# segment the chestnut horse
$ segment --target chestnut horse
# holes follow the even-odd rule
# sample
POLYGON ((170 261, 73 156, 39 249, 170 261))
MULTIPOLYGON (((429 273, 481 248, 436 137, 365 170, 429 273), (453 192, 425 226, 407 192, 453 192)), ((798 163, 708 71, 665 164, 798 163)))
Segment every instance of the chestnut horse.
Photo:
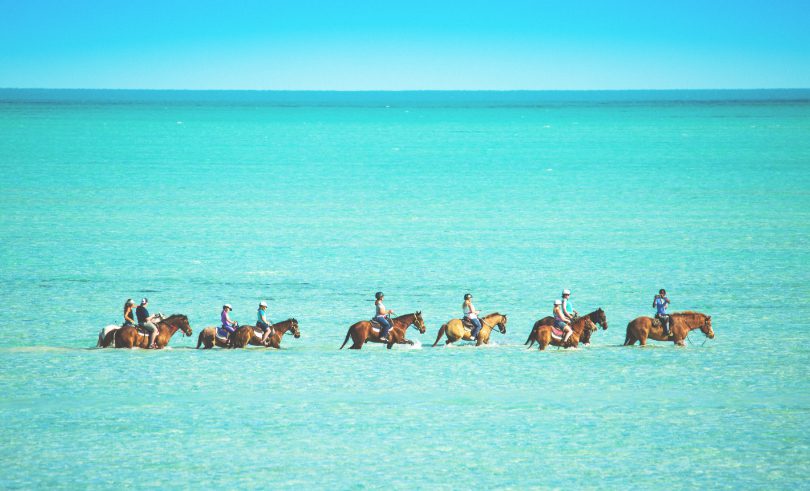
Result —
POLYGON ((300 333, 296 319, 289 319, 272 325, 275 332, 267 340, 267 344, 262 343, 263 332, 254 326, 240 326, 235 333, 232 334, 230 348, 244 348, 248 345, 272 347, 278 349, 283 335, 289 330, 295 338, 300 338, 300 333))
MULTIPOLYGON (((534 342, 539 342, 539 332, 543 326, 553 326, 555 317, 547 316, 535 322, 535 323, 524 345, 532 346, 534 342)), ((579 340, 580 343, 586 346, 590 345, 590 338, 593 333, 598 330, 597 325, 601 326, 604 331, 608 328, 607 320, 602 311, 604 323, 592 322, 589 328, 584 330, 579 340)))
POLYGON ((671 337, 664 336, 662 325, 653 325, 653 318, 642 316, 631 321, 627 326, 625 346, 633 345, 637 340, 641 346, 645 346, 648 338, 660 341, 671 341, 680 346, 684 346, 684 341, 691 331, 699 328, 708 339, 714 339, 710 316, 697 312, 689 311, 670 313, 670 323, 671 337))
MULTIPOLYGON (((414 343, 406 338, 406 332, 409 326, 413 325, 419 330, 420 334, 424 334, 426 330, 420 310, 416 312, 400 316, 392 319, 392 326, 388 334, 388 339, 387 348, 391 349, 394 344, 408 344, 413 345, 414 343)), ((381 343, 379 330, 373 329, 370 321, 361 321, 350 326, 343 343, 339 349, 343 349, 351 336, 353 343, 349 349, 361 349, 366 342, 370 342, 381 343)))
MULTIPOLYGON (((137 328, 132 326, 128 326, 112 330, 107 333, 101 345, 103 347, 107 347, 111 345, 116 348, 148 348, 148 334, 139 332, 137 328)), ((164 348, 169 342, 172 336, 179 330, 183 331, 184 336, 192 336, 192 330, 189 324, 188 319, 185 315, 175 314, 156 323, 158 331, 155 341, 158 349, 164 348)))
POLYGON ((540 350, 543 350, 550 344, 555 346, 568 348, 572 347, 576 348, 587 332, 587 339, 589 339, 591 332, 596 330, 598 324, 604 329, 608 329, 608 323, 604 312, 600 307, 598 309, 586 315, 576 318, 570 325, 573 331, 567 342, 563 344, 562 339, 558 339, 552 335, 553 317, 546 317, 537 321, 534 325, 526 342, 530 349, 536 341, 538 342, 540 350), (548 323, 551 318, 551 324, 548 323))
MULTIPOLYGON (((456 318, 441 326, 438 332, 436 340, 433 344, 434 348, 446 333, 447 338, 444 344, 448 345, 459 340, 471 340, 471 331, 464 326, 462 320, 456 318)), ((477 337, 476 346, 483 344, 488 344, 491 332, 496 325, 500 333, 506 334, 507 315, 502 315, 496 312, 487 315, 480 319, 482 323, 482 327, 477 337)))

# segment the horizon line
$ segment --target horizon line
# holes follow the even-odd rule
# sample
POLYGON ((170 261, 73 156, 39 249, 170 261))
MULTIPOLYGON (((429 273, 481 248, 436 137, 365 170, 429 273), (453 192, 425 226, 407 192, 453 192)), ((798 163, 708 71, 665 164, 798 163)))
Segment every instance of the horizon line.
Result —
POLYGON ((201 92, 223 92, 227 91, 242 92, 331 92, 346 93, 369 92, 654 92, 677 91, 769 91, 810 90, 810 87, 774 87, 740 88, 731 87, 715 88, 618 88, 570 89, 465 89, 334 89, 259 89, 233 88, 157 88, 75 87, 0 87, 0 90, 81 90, 128 91, 178 91, 201 92))

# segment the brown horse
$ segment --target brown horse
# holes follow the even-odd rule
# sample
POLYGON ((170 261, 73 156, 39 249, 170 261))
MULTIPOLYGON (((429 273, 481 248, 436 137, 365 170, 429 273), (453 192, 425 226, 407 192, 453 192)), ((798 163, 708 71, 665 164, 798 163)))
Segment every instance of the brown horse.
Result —
POLYGON ((230 348, 243 348, 248 345, 272 347, 278 349, 283 335, 289 330, 295 338, 300 338, 300 333, 296 319, 289 319, 273 325, 274 330, 274 334, 268 337, 266 344, 262 343, 263 332, 254 326, 241 326, 237 330, 231 337, 231 343, 230 348))
MULTIPOLYGON (((116 348, 148 348, 148 334, 139 332, 137 328, 132 326, 126 326, 108 332, 101 346, 106 347, 111 345, 116 348)), ((164 348, 169 342, 172 336, 179 330, 183 331, 184 336, 192 336, 192 330, 189 324, 188 319, 185 315, 175 314, 157 322, 158 334, 154 340, 158 349, 164 348)))
POLYGON ((534 325, 525 344, 528 344, 530 349, 536 341, 540 350, 544 350, 549 344, 556 346, 567 348, 572 347, 576 348, 587 332, 589 340, 590 332, 595 331, 599 324, 603 329, 607 329, 608 323, 604 312, 600 307, 598 309, 586 315, 576 318, 570 325, 573 331, 571 336, 565 344, 561 339, 552 335, 554 317, 546 317, 537 321, 534 325))
POLYGON ((654 323, 652 318, 644 316, 636 318, 627 325, 625 346, 633 345, 637 340, 641 346, 645 346, 648 338, 660 341, 671 341, 680 346, 684 346, 684 341, 691 331, 699 328, 704 335, 710 339, 714 338, 711 322, 711 316, 691 311, 685 311, 670 314, 670 328, 672 336, 668 337, 663 334, 663 327, 658 323, 654 323))
MULTIPOLYGON (((434 348, 446 333, 447 338, 444 344, 448 345, 459 340, 471 340, 471 331, 465 328, 461 319, 456 318, 441 326, 438 332, 436 340, 433 344, 434 348)), ((479 319, 482 321, 482 327, 477 337, 476 346, 483 344, 488 344, 491 332, 496 325, 500 333, 506 334, 507 315, 502 315, 496 312, 479 319)))
MULTIPOLYGON (((424 334, 426 330, 420 310, 416 312, 400 316, 392 319, 392 326, 388 334, 388 339, 387 348, 391 349, 394 344, 408 344, 413 345, 414 343, 406 338, 406 332, 409 326, 413 325, 419 330, 420 334, 424 334)), ((374 329, 370 321, 361 321, 350 326, 343 343, 339 349, 343 349, 351 336, 353 343, 350 349, 361 349, 366 342, 370 342, 381 343, 379 330, 374 329)))

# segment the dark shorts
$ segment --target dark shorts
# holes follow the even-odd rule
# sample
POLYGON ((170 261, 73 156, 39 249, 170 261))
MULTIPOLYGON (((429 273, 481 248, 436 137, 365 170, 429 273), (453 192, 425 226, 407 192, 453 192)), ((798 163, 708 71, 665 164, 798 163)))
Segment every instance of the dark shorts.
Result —
POLYGON ((566 328, 567 324, 564 322, 559 320, 555 320, 554 325, 557 328, 561 330, 563 330, 566 328))

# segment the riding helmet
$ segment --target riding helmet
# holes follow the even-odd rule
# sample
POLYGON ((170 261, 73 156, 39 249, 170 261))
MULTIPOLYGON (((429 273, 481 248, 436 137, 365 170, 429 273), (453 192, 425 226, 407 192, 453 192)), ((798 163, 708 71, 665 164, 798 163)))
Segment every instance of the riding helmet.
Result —
POLYGON ((383 292, 379 291, 375 293, 375 299, 377 299, 378 300, 384 296, 383 292))
POLYGON ((472 297, 473 296, 469 293, 466 293, 464 296, 464 300, 471 299, 472 297))

